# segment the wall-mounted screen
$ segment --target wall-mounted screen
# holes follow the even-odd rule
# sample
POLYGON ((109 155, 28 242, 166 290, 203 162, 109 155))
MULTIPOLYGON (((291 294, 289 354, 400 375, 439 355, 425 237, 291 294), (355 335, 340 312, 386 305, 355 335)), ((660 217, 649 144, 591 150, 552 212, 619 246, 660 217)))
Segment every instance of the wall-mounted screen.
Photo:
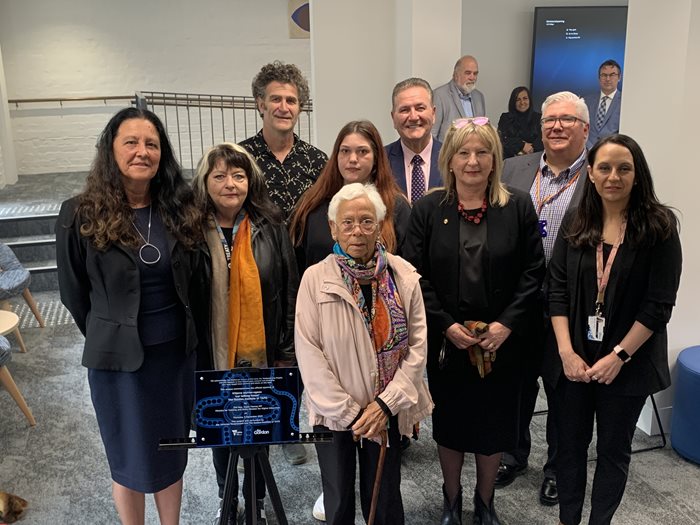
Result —
POLYGON ((568 90, 583 96, 599 91, 598 66, 607 59, 613 59, 623 67, 625 44, 627 13, 627 6, 607 6, 605 7, 536 7, 534 19, 532 69, 531 76, 531 88, 534 107, 538 112, 542 102, 548 95, 559 91, 568 90))

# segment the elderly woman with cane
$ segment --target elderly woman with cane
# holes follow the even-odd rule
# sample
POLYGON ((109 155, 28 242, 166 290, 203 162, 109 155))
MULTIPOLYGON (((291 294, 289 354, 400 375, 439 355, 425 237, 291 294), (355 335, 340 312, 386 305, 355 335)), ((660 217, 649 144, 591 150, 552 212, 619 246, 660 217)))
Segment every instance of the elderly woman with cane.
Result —
POLYGON ((380 435, 386 431, 388 443, 376 509, 376 525, 403 525, 404 519, 400 488, 400 437, 411 434, 413 425, 430 414, 432 403, 423 375, 426 355, 426 321, 418 274, 412 266, 402 259, 387 252, 378 240, 386 212, 386 207, 375 186, 352 183, 342 187, 330 201, 328 219, 335 245, 332 254, 305 271, 297 299, 295 334, 296 355, 306 389, 309 420, 315 431, 331 430, 334 443, 317 445, 327 522, 332 525, 354 524, 355 514, 355 469, 359 460, 361 508, 364 519, 369 520, 372 490, 380 454, 380 435))

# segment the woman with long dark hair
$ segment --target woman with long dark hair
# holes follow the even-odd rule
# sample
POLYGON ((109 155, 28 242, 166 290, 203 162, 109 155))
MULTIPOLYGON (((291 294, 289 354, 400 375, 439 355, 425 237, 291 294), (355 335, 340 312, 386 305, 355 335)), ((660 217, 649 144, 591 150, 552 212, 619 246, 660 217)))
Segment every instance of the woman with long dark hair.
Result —
POLYGON ((544 149, 541 136, 542 132, 540 122, 542 114, 532 109, 532 101, 529 89, 523 85, 512 90, 508 104, 508 112, 501 114, 498 124, 498 131, 503 144, 504 158, 536 152, 544 149))
POLYGON ((175 525, 179 520, 183 475, 187 460, 186 451, 158 451, 159 438, 187 436, 193 400, 193 377, 197 352, 207 341, 198 330, 208 313, 208 283, 200 216, 188 184, 183 178, 162 123, 154 113, 136 108, 126 108, 117 113, 109 122, 98 140, 97 153, 82 193, 63 203, 56 225, 57 266, 61 298, 86 338, 82 362, 87 369, 92 399, 113 480, 113 496, 122 524, 144 524, 145 494, 153 492, 161 523, 175 525))
POLYGON ((559 439, 557 474, 561 525, 580 524, 587 479, 587 454, 595 419, 597 431, 597 461, 592 487, 590 525, 605 525, 610 523, 624 493, 635 426, 647 396, 669 387, 670 377, 667 356, 666 326, 670 318, 681 274, 681 251, 676 218, 672 210, 661 204, 655 194, 650 171, 640 146, 629 136, 616 134, 600 140, 589 152, 588 181, 579 208, 565 217, 549 266, 549 311, 556 341, 548 346, 543 376, 555 389, 556 405, 567 409, 556 411, 559 439))

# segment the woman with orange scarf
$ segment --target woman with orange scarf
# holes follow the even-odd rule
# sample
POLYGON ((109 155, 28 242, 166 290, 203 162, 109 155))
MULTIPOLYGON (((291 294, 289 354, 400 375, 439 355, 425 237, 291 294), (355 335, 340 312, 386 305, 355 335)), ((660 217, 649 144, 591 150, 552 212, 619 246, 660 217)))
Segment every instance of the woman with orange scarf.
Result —
MULTIPOLYGON (((200 364, 212 369, 228 369, 236 367, 256 367, 289 366, 295 363, 293 338, 295 301, 299 279, 293 250, 279 210, 269 198, 262 172, 251 155, 244 148, 232 143, 223 143, 209 149, 200 161, 193 183, 196 202, 205 213, 203 228, 211 259, 212 272, 211 287, 211 362, 200 364)), ((229 448, 213 448, 213 459, 221 498, 223 493, 229 456, 229 448)), ((257 524, 265 524, 263 503, 265 492, 264 479, 261 472, 256 472, 257 524)), ((242 513, 242 506, 229 512, 230 523, 235 523, 237 513, 242 513)), ((249 481, 246 477, 243 490, 246 501, 250 492, 249 481)))

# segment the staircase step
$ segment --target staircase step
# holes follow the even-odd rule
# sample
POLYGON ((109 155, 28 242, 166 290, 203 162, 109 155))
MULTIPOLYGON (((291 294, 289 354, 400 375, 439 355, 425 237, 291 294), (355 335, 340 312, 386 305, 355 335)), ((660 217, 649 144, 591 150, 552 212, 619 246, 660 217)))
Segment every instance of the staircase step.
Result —
POLYGON ((33 261, 52 260, 56 258, 55 234, 42 234, 31 236, 6 238, 1 241, 11 248, 20 262, 26 266, 33 261))
POLYGON ((44 235, 50 235, 54 233, 54 229, 58 213, 52 212, 50 213, 20 214, 6 215, 0 215, 0 238, 23 238, 31 236, 44 235))

